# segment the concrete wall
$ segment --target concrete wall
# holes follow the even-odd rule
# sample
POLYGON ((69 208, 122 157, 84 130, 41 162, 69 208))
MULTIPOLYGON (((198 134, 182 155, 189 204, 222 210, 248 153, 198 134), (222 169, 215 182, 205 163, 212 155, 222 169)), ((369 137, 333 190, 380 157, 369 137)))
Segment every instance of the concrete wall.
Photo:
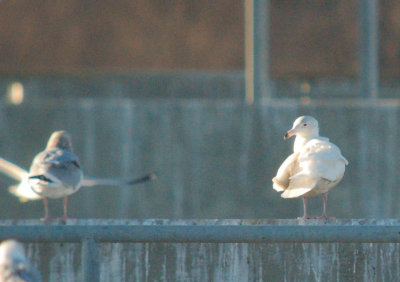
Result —
MULTIPOLYGON (((399 216, 399 156, 398 143, 399 105, 397 101, 375 102, 313 102, 304 105, 298 102, 277 100, 268 104, 249 106, 230 100, 158 100, 146 101, 122 99, 65 99, 61 102, 49 100, 16 106, 2 106, 0 113, 0 148, 1 156, 28 168, 35 153, 43 149, 52 131, 62 129, 69 130, 73 138, 75 150, 80 158, 85 173, 92 176, 137 176, 150 171, 156 171, 159 177, 154 182, 134 187, 104 187, 83 189, 70 197, 70 216, 77 218, 294 218, 302 214, 302 204, 300 199, 284 200, 271 188, 271 180, 281 163, 292 149, 292 141, 284 141, 283 136, 296 117, 303 114, 311 114, 318 118, 322 135, 327 136, 341 148, 343 154, 349 161, 343 181, 329 193, 328 213, 339 218, 374 218, 399 216)), ((0 218, 40 218, 43 214, 43 204, 39 202, 21 204, 7 192, 7 187, 15 182, 0 174, 0 205, 9 207, 1 211, 0 218)), ((322 198, 310 198, 310 214, 321 214, 322 198)), ((57 215, 61 213, 61 202, 52 200, 51 213, 57 215)))
MULTIPOLYGON (((333 243, 325 244, 305 243, 298 243, 262 243, 258 244, 232 243, 221 244, 201 243, 180 244, 166 243, 142 243, 116 244, 106 243, 100 244, 99 256, 100 270, 100 281, 396 281, 400 275, 399 261, 400 257, 400 245, 393 243, 351 243, 345 244, 333 243)), ((27 255, 40 269, 46 281, 82 281, 81 248, 80 244, 36 244, 27 244, 27 255)), ((149 219, 145 220, 68 220, 67 225, 209 225, 324 225, 328 224, 351 225, 399 225, 400 221, 396 219, 374 220, 331 220, 327 222, 316 220, 269 220, 265 219, 251 220, 172 220, 149 219)), ((0 225, 36 225, 44 224, 36 220, 21 220, 17 221, 3 220, 0 225)))

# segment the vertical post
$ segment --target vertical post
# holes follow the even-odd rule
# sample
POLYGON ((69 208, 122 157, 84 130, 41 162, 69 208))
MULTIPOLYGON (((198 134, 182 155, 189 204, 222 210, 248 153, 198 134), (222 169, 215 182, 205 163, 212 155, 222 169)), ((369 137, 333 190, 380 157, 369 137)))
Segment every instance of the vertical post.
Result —
POLYGON ((99 270, 98 255, 99 257, 98 248, 98 244, 93 238, 89 237, 82 239, 82 244, 81 257, 83 268, 83 273, 84 281, 91 282, 91 281, 95 282, 100 280, 99 278, 100 268, 99 270))
POLYGON ((271 92, 269 72, 269 0, 245 0, 245 72, 246 94, 245 100, 247 104, 251 104, 255 101, 260 101, 263 97, 268 98, 272 97, 271 92))
POLYGON ((359 0, 361 10, 360 25, 360 72, 361 86, 360 90, 363 97, 374 99, 378 98, 379 86, 379 10, 379 5, 378 0, 359 0))

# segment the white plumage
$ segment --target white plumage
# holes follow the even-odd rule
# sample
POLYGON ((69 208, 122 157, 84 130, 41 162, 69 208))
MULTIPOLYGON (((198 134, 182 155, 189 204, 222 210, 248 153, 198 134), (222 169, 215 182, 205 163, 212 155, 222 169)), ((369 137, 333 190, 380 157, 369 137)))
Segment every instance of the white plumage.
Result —
POLYGON ((327 138, 319 136, 319 130, 318 123, 313 117, 307 116, 301 116, 294 123, 293 128, 286 133, 285 140, 296 134, 296 139, 294 145, 294 153, 289 156, 282 164, 278 170, 277 174, 272 180, 274 189, 279 192, 283 192, 281 196, 284 198, 294 198, 302 196, 304 203, 304 217, 307 218, 306 203, 306 197, 324 194, 324 210, 322 218, 326 218, 326 203, 328 191, 340 182, 344 174, 346 165, 349 163, 342 155, 340 149, 327 138))
POLYGON ((23 245, 15 240, 10 239, 3 241, 0 245, 0 282, 38 282, 42 281, 42 277, 37 268, 32 265, 28 260, 25 255, 25 251, 23 245))

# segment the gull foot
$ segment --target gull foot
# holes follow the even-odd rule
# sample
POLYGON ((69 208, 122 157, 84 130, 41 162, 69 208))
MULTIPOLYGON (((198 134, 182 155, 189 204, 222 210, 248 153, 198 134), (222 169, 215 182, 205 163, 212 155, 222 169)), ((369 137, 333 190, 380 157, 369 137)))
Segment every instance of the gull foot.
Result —
POLYGON ((302 220, 313 219, 313 217, 308 216, 304 216, 302 217, 297 217, 298 220, 302 220))
POLYGON ((315 219, 324 220, 333 220, 337 218, 333 217, 329 217, 326 215, 323 215, 321 216, 312 217, 315 219))
POLYGON ((68 217, 66 216, 62 216, 64 217, 57 218, 55 219, 63 221, 67 221, 68 217))

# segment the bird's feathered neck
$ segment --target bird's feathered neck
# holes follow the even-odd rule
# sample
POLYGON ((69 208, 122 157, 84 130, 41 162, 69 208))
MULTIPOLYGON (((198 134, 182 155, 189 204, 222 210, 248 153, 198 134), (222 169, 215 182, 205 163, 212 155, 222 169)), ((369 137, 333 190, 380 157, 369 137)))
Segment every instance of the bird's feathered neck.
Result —
POLYGON ((319 136, 319 134, 317 134, 315 135, 297 136, 296 137, 294 144, 294 153, 301 151, 302 147, 307 144, 310 140, 315 139, 319 139, 325 141, 329 141, 329 139, 325 137, 319 136))
POLYGON ((65 131, 55 131, 50 137, 46 147, 46 150, 53 149, 63 149, 71 151, 73 150, 71 138, 69 134, 65 131))

